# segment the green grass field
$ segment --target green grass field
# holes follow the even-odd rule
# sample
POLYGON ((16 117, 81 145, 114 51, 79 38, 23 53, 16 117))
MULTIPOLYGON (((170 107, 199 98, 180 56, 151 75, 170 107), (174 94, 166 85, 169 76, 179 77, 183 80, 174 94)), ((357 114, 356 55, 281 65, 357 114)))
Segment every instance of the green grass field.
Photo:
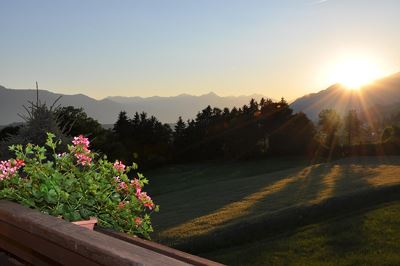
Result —
MULTIPOLYGON (((236 236, 236 244, 252 241, 239 232, 250 232, 255 224, 253 232, 249 235, 258 235, 267 237, 266 230, 259 226, 270 220, 272 216, 279 218, 281 213, 296 213, 297 209, 307 214, 307 206, 317 206, 332 198, 339 198, 376 188, 392 186, 400 183, 400 157, 367 157, 346 159, 324 164, 307 165, 305 161, 295 159, 275 160, 262 160, 249 162, 217 164, 203 164, 184 166, 176 166, 147 173, 151 181, 152 192, 157 203, 161 205, 160 212, 153 216, 155 232, 153 237, 156 241, 196 253, 217 249, 223 253, 224 241, 228 231, 231 238, 236 236)), ((227 250, 225 254, 219 252, 215 256, 219 261, 231 263, 229 254, 234 251, 227 250)), ((269 242, 262 240, 249 245, 249 250, 269 242)), ((317 249, 319 241, 311 241, 310 246, 314 242, 317 249)), ((288 227, 291 231, 295 229, 292 224, 288 227)), ((329 205, 324 210, 329 213, 329 205)), ((312 224, 313 218, 307 222, 312 224)), ((363 197, 369 197, 364 192, 363 197)))
POLYGON ((171 192, 181 191, 187 189, 193 188, 194 186, 205 185, 205 184, 209 185, 216 182, 225 181, 231 181, 235 179, 247 177, 282 170, 299 166, 306 166, 309 161, 293 157, 283 159, 268 159, 239 162, 205 163, 196 163, 181 165, 175 165, 157 169, 153 171, 146 173, 151 179, 151 186, 149 186, 153 195, 163 194, 164 195, 171 192))
POLYGON ((375 207, 374 209, 351 215, 337 218, 303 227, 290 234, 284 234, 252 243, 221 250, 208 254, 201 255, 229 265, 400 265, 400 201, 375 207))

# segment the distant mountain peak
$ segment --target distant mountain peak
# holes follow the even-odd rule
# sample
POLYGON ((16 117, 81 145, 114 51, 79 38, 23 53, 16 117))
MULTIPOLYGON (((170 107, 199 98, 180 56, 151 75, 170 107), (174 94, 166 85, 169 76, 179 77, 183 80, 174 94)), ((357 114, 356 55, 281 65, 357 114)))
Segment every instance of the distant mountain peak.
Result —
POLYGON ((183 93, 176 96, 177 97, 192 97, 194 96, 186 93, 183 93))
MULTIPOLYGON (((213 107, 223 108, 226 107, 231 108, 235 106, 242 106, 249 103, 252 96, 222 97, 212 92, 200 96, 196 96, 187 94, 181 94, 177 96, 163 97, 158 96, 148 97, 142 97, 136 96, 132 97, 114 96, 107 97, 101 100, 97 100, 89 97, 83 94, 69 95, 65 95, 49 92, 51 91, 40 90, 40 97, 43 102, 51 103, 60 96, 63 96, 59 102, 62 106, 72 105, 79 108, 83 108, 88 115, 96 119, 103 124, 112 124, 116 122, 119 112, 123 110, 131 116, 136 112, 145 112, 156 117, 161 121, 167 123, 175 123, 180 115, 185 120, 195 117, 197 113, 209 105, 213 107)), ((16 114, 24 112, 22 105, 26 104, 28 100, 32 100, 34 96, 34 90, 19 90, 7 89, 0 85, 0 125, 4 125, 21 121, 21 118, 16 114)))
POLYGON ((206 96, 219 97, 217 94, 211 91, 211 92, 208 93, 201 96, 206 96))

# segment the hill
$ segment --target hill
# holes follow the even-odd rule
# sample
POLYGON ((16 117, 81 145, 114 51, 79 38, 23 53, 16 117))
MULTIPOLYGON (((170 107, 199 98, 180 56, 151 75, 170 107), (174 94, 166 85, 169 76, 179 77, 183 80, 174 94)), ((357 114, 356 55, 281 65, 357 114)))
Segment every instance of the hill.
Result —
MULTIPOLYGON (((64 95, 55 93, 45 90, 40 90, 39 93, 41 102, 45 102, 51 106, 58 97, 63 96, 58 103, 64 106, 71 105, 77 107, 83 107, 89 116, 93 117, 103 123, 114 123, 119 112, 123 108, 118 104, 106 99, 98 101, 82 94, 72 95, 64 95)), ((23 120, 17 114, 25 114, 25 111, 22 105, 29 106, 28 101, 34 101, 36 98, 36 91, 28 89, 26 90, 16 90, 10 89, 0 86, 0 125, 5 125, 23 120)))
MULTIPOLYGON (((77 107, 83 107, 88 114, 103 124, 113 124, 116 120, 119 112, 124 109, 130 116, 135 112, 145 112, 156 117, 164 123, 175 123, 180 115, 185 120, 195 117, 198 112, 208 106, 223 108, 240 107, 248 103, 251 98, 260 99, 262 95, 237 96, 223 97, 210 93, 198 96, 183 94, 171 97, 131 97, 111 96, 101 100, 97 100, 82 94, 72 95, 63 95, 59 103, 63 105, 71 105, 77 107)), ((363 87, 359 90, 350 90, 339 84, 335 84, 324 90, 300 97, 289 105, 297 112, 304 112, 314 121, 318 119, 319 112, 324 109, 332 108, 343 114, 350 109, 357 109, 362 117, 377 121, 390 115, 395 111, 400 111, 400 72, 393 75, 383 78, 363 87)), ((13 90, 0 86, 0 125, 22 121, 17 113, 25 113, 21 105, 26 105, 27 101, 35 99, 35 90, 13 90)), ((44 90, 40 90, 40 99, 50 104, 61 95, 44 90)))
POLYGON ((232 248, 219 250, 209 254, 201 254, 201 256, 230 265, 400 265, 400 255, 398 251, 400 247, 400 205, 400 200, 392 202, 369 207, 350 214, 344 215, 325 221, 301 227, 292 232, 288 232, 277 237, 270 237, 261 241, 240 245, 232 248))
POLYGON ((232 96, 222 97, 210 91, 210 93, 198 96, 195 96, 187 94, 183 94, 171 97, 163 97, 157 96, 144 98, 142 97, 107 97, 106 99, 122 104, 128 110, 137 109, 142 110, 150 114, 153 114, 162 121, 169 123, 175 123, 178 117, 182 116, 184 120, 191 118, 195 118, 196 114, 208 106, 222 108, 226 107, 230 108, 235 107, 241 107, 249 102, 252 97, 258 100, 264 96, 255 94, 247 96, 238 96, 236 97, 232 96))
POLYGON ((341 114, 343 114, 350 109, 355 109, 362 113, 368 110, 373 120, 386 115, 387 106, 400 106, 400 73, 398 73, 375 81, 370 84, 364 86, 358 90, 350 90, 339 84, 335 84, 326 89, 319 92, 306 95, 294 101, 290 106, 296 111, 305 113, 313 120, 317 120, 320 110, 331 108, 336 110, 341 114))
POLYGON ((174 166, 147 173, 151 182, 150 187, 154 195, 155 200, 161 207, 160 213, 154 215, 155 239, 165 244, 196 253, 216 250, 230 246, 256 240, 263 236, 289 230, 314 222, 319 219, 338 215, 345 211, 354 211, 366 206, 390 199, 390 194, 399 195, 400 157, 366 157, 345 159, 330 163, 308 165, 292 158, 254 161, 250 162, 202 165, 185 168, 174 166), (296 168, 287 168, 293 164, 296 168))
MULTIPOLYGON (((138 97, 110 97, 100 100, 94 99, 82 94, 72 95, 66 95, 55 93, 45 90, 39 91, 41 101, 51 105, 60 95, 62 97, 59 102, 62 106, 68 106, 83 107, 86 113, 103 124, 114 124, 120 111, 125 110, 130 116, 137 112, 146 112, 150 115, 154 115, 161 121, 165 123, 175 123, 180 115, 185 119, 194 118, 197 113, 208 105, 221 108, 227 107, 240 106, 247 104, 252 97, 262 98, 262 95, 256 95, 233 97, 221 97, 213 93, 198 96, 186 95, 180 95, 173 97, 150 97, 146 98, 138 97)), ((0 86, 0 125, 5 125, 23 120, 17 115, 26 113, 22 106, 28 104, 27 102, 36 99, 36 91, 28 89, 26 90, 16 90, 10 89, 0 86)))

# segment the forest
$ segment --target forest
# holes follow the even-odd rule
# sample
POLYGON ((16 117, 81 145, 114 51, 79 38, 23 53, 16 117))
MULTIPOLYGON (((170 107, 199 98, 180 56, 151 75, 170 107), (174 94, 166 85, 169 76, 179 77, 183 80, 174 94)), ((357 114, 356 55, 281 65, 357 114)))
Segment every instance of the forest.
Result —
POLYGON ((320 111, 318 122, 313 122, 303 113, 295 113, 283 98, 279 102, 263 98, 259 101, 252 99, 246 106, 220 109, 208 106, 199 112, 194 119, 183 121, 180 116, 172 129, 170 125, 161 123, 156 117, 137 112, 131 117, 124 111, 120 112, 115 123, 111 129, 106 129, 96 120, 88 116, 82 108, 76 108, 72 106, 54 107, 41 102, 31 103, 23 117, 26 122, 5 127, 0 131, 0 152, 2 159, 7 159, 9 146, 16 143, 24 144, 29 142, 40 145, 44 144, 47 132, 52 132, 65 143, 72 137, 82 134, 92 140, 92 148, 113 160, 118 158, 129 164, 136 162, 143 168, 157 167, 170 163, 182 163, 202 161, 235 160, 246 160, 263 157, 292 156, 300 156, 315 161, 325 160, 352 155, 367 155, 398 154, 400 150, 400 115, 395 115, 373 127, 361 119, 356 110, 350 110, 343 118, 333 108, 320 111))

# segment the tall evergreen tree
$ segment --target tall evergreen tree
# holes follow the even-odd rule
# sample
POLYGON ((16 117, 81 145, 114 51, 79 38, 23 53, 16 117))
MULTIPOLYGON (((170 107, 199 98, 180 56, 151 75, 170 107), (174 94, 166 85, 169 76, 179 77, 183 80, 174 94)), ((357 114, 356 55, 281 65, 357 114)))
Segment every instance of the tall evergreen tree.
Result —
POLYGON ((321 137, 320 141, 328 151, 328 157, 331 158, 335 151, 338 145, 338 132, 341 126, 341 118, 335 110, 331 109, 325 109, 319 113, 319 119, 318 124, 320 128, 320 135, 321 137))
POLYGON ((115 124, 113 129, 116 134, 119 138, 125 139, 129 137, 130 133, 130 122, 126 112, 125 111, 121 111, 118 116, 118 118, 115 124))
POLYGON ((348 145, 353 145, 355 142, 360 140, 361 130, 361 122, 359 118, 358 119, 357 111, 355 110, 349 110, 347 114, 344 119, 344 130, 348 145))

